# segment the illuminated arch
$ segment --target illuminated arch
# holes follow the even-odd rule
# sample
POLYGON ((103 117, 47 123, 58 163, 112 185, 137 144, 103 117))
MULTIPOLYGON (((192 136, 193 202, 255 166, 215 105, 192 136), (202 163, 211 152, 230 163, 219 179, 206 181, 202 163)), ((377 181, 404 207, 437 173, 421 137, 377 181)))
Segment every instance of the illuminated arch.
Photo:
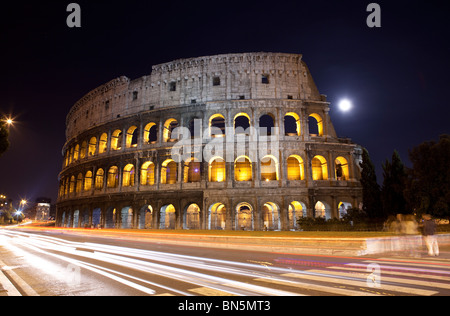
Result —
POLYGON ((209 207, 208 216, 208 229, 213 230, 224 230, 226 225, 226 208, 224 204, 222 203, 214 203, 209 207))
POLYGON ((80 152, 80 159, 84 159, 86 157, 87 145, 87 141, 83 141, 81 145, 80 152))
POLYGON ((154 185, 155 181, 155 166, 153 162, 151 161, 147 161, 141 165, 141 174, 140 181, 141 185, 154 185))
POLYGON ((79 158, 80 147, 79 144, 76 144, 73 155, 73 161, 77 161, 79 158))
POLYGON ((327 219, 331 219, 331 209, 327 203, 323 201, 318 201, 315 205, 315 216, 316 218, 321 217, 327 219))
POLYGON ((119 183, 118 178, 119 176, 118 172, 118 168, 117 166, 113 166, 109 168, 107 176, 107 187, 110 188, 117 188, 119 183))
POLYGON ((280 230, 281 228, 280 215, 280 209, 278 205, 276 203, 272 202, 266 202, 265 204, 264 202, 262 213, 264 226, 264 230, 280 230))
POLYGON ((112 133, 111 138, 111 150, 121 150, 122 146, 122 131, 120 130, 116 130, 112 133))
POLYGON ((124 167, 122 175, 122 185, 123 187, 134 186, 135 180, 135 168, 133 164, 128 164, 124 167))
POLYGON ((183 178, 185 183, 196 182, 200 182, 201 180, 201 163, 195 158, 191 158, 185 162, 184 169, 184 174, 183 178))
POLYGON ((301 134, 300 116, 297 113, 293 112, 289 112, 284 116, 284 120, 285 134, 287 136, 300 136, 301 134))
POLYGON ((103 188, 104 182, 104 170, 101 168, 100 168, 96 171, 95 182, 95 189, 97 190, 101 190, 103 188))
POLYGON ((267 181, 278 180, 279 178, 278 166, 278 162, 277 158, 272 155, 265 155, 261 160, 261 181, 267 181))
POLYGON ((212 182, 222 182, 226 180, 226 164, 224 159, 220 157, 212 157, 209 163, 209 181, 212 182))
POLYGON ((172 159, 167 159, 162 163, 161 174, 161 183, 164 184, 173 184, 177 182, 177 177, 178 179, 177 172, 177 163, 172 159))
POLYGON ((178 127, 178 122, 176 119, 172 118, 165 120, 165 122, 163 128, 163 141, 166 142, 171 142, 175 140, 173 139, 172 138, 172 133, 175 128, 178 127))
POLYGON ((287 159, 287 179, 290 180, 304 180, 304 165, 303 160, 300 156, 296 155, 290 155, 287 159))
POLYGON ((90 191, 92 189, 93 177, 92 171, 87 171, 84 178, 84 191, 90 191))
POLYGON ((209 119, 209 123, 210 133, 211 137, 223 137, 225 134, 225 117, 221 114, 217 113, 212 115, 209 119), (221 133, 218 132, 220 131, 221 133))
POLYGON ((176 212, 175 207, 171 204, 167 205, 164 205, 160 210, 160 229, 175 229, 176 227, 176 212))
POLYGON ((327 162, 326 160, 323 156, 317 155, 312 159, 311 166, 312 164, 312 174, 313 180, 327 180, 328 178, 328 171, 327 162))
POLYGON ((126 148, 128 148, 137 147, 138 141, 138 130, 137 126, 132 126, 127 130, 126 139, 126 148))
POLYGON ((305 204, 301 202, 297 201, 292 201, 289 206, 288 209, 288 215, 289 229, 294 230, 298 228, 297 222, 299 218, 307 216, 306 212, 307 210, 305 204))
POLYGON ((249 115, 243 112, 240 112, 234 116, 233 123, 234 121, 234 130, 235 134, 244 134, 248 135, 248 129, 251 125, 251 120, 249 115))
POLYGON ((252 181, 252 164, 250 160, 247 156, 240 156, 235 160, 234 165, 235 180, 238 181, 252 181))
POLYGON ((88 157, 94 156, 96 154, 97 138, 95 137, 91 137, 89 141, 88 148, 88 157))
POLYGON ((350 178, 349 173, 349 168, 347 159, 343 157, 337 157, 335 160, 335 175, 337 180, 347 180, 350 178))
POLYGON ((82 173, 79 173, 77 177, 76 184, 76 193, 81 193, 83 185, 83 177, 82 173))
POLYGON ((197 204, 193 203, 189 204, 191 205, 186 206, 184 211, 183 218, 183 229, 200 229, 200 208, 197 204))
POLYGON ((108 137, 106 133, 102 133, 104 134, 101 134, 99 142, 99 154, 105 153, 107 151, 108 141, 108 137))
POLYGON ((313 113, 309 115, 309 130, 310 134, 314 135, 314 134, 318 135, 319 136, 323 136, 323 121, 322 117, 318 114, 317 113, 313 113), (317 134, 316 133, 317 130, 317 134))
POLYGON ((157 133, 158 135, 157 128, 157 124, 153 122, 149 122, 144 128, 143 139, 144 137, 144 143, 151 144, 151 143, 155 143, 157 140, 157 133))
POLYGON ((235 229, 238 230, 253 230, 254 228, 254 215, 253 208, 250 203, 245 202, 241 202, 236 206, 236 210, 235 229))

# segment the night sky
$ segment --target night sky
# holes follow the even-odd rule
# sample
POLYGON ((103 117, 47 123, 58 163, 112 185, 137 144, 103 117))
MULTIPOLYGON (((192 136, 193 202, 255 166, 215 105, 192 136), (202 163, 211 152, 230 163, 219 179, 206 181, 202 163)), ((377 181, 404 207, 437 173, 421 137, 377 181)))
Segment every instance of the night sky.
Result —
POLYGON ((31 201, 42 196, 57 200, 58 176, 62 166, 62 148, 65 141, 65 117, 74 103, 91 90, 121 75, 134 79, 149 74, 153 65, 178 59, 218 54, 249 52, 270 52, 301 53, 310 70, 320 93, 327 95, 331 105, 331 118, 339 137, 347 137, 367 148, 377 169, 378 183, 382 183, 382 162, 398 150, 404 163, 409 167, 408 150, 424 141, 438 140, 440 134, 450 133, 450 105, 448 93, 450 86, 450 23, 446 1, 283 1, 126 1, 10 1, 2 3, 0 14, 0 115, 10 115, 16 120, 10 131, 10 148, 0 159, 0 192, 15 200, 26 198, 31 201), (81 5, 81 28, 68 28, 66 7, 71 2, 81 5), (381 6, 381 28, 368 28, 366 6, 373 2, 381 6), (353 102, 353 109, 345 114, 336 105, 344 96, 353 102))

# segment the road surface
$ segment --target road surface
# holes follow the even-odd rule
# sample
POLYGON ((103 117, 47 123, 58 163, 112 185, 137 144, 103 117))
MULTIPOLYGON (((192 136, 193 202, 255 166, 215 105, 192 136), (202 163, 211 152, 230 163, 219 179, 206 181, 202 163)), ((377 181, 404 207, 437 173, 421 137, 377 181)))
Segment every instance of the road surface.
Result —
POLYGON ((325 295, 364 296, 368 295, 395 296, 412 295, 417 296, 450 295, 450 256, 428 257, 422 253, 422 257, 351 257, 304 255, 180 246, 139 240, 125 240, 109 237, 98 237, 14 229, 0 229, 0 295, 79 296, 221 296, 270 296, 325 295))

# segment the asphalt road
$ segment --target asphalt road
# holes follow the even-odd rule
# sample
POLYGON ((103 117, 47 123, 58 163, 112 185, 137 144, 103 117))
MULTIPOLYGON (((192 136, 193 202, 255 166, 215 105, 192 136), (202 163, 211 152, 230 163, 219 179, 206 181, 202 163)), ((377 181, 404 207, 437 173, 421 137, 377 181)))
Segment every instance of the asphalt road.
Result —
MULTIPOLYGON (((221 297, 230 296, 292 296, 303 295, 326 296, 330 295, 359 296, 373 295, 390 296, 411 296, 450 295, 450 259, 444 257, 428 257, 421 253, 419 257, 351 257, 304 255, 180 246, 140 240, 125 240, 109 237, 99 237, 10 229, 0 229, 0 263, 2 270, 0 274, 0 292, 3 296, 14 294, 8 287, 5 277, 13 282, 20 295, 61 296, 215 296, 221 297)), ((243 308, 256 308, 254 304, 243 308)))

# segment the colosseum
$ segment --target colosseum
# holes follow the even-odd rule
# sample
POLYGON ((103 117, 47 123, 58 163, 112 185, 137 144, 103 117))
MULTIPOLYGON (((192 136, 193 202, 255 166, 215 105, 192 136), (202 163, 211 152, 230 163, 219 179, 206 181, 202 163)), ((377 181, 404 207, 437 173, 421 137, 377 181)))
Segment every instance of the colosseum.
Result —
POLYGON ((153 66, 150 75, 133 80, 123 76, 113 80, 89 92, 70 109, 66 121, 66 142, 63 148, 63 165, 60 173, 56 220, 57 226, 156 229, 255 230, 296 230, 298 217, 341 218, 349 207, 357 207, 362 201, 359 163, 362 149, 349 139, 337 137, 329 115, 330 105, 325 96, 320 94, 309 71, 300 54, 273 53, 261 52, 217 55, 177 60, 153 66))

